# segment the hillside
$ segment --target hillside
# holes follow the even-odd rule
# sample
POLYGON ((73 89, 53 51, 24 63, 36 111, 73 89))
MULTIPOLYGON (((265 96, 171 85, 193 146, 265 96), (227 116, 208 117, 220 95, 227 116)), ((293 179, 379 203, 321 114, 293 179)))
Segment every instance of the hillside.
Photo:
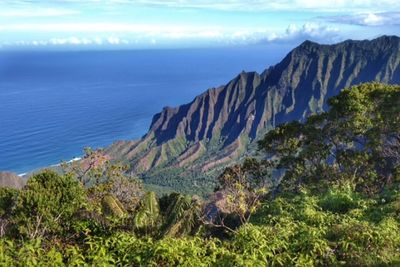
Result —
POLYGON ((24 185, 24 181, 16 174, 11 172, 0 172, 0 187, 11 188, 17 189, 21 189, 24 185))
POLYGON ((170 187, 186 192, 210 191, 215 183, 215 176, 224 166, 237 160, 251 151, 255 140, 263 133, 284 122, 295 120, 303 120, 310 114, 324 111, 327 107, 326 100, 330 97, 338 94, 342 88, 365 82, 376 81, 391 84, 400 83, 400 37, 384 36, 370 41, 347 41, 333 45, 322 45, 307 41, 291 51, 280 63, 267 69, 261 74, 254 72, 243 72, 223 86, 210 89, 195 98, 192 102, 175 108, 167 107, 154 116, 148 133, 141 140, 116 142, 107 150, 114 159, 129 163, 131 172, 140 177, 147 183, 170 187))

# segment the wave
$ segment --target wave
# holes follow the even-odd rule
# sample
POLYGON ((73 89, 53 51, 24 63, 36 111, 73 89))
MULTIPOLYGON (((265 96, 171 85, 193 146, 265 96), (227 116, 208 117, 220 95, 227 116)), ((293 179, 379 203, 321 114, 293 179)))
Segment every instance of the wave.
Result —
MULTIPOLYGON (((64 162, 66 163, 70 163, 81 160, 83 158, 79 157, 73 157, 71 160, 67 161, 64 162)), ((50 166, 52 167, 57 167, 61 165, 63 163, 57 163, 59 164, 54 164, 50 166)))
POLYGON ((66 162, 69 163, 70 163, 81 160, 83 158, 79 157, 75 157, 69 161, 66 162))
MULTIPOLYGON (((36 171, 42 170, 40 169, 41 168, 37 169, 31 171, 18 174, 18 176, 23 177, 28 176, 30 174, 34 173, 36 171)), ((81 157, 73 157, 71 160, 67 161, 66 162, 66 163, 70 163, 81 160, 83 158, 81 157)), ((59 164, 53 164, 49 166, 51 167, 57 167, 61 166, 61 163, 57 163, 59 164)))

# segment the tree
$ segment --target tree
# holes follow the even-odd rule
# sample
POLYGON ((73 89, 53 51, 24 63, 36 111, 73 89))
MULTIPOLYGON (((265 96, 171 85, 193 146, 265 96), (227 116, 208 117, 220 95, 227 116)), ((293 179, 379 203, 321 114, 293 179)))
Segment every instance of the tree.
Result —
POLYGON ((162 211, 162 215, 165 217, 165 221, 161 230, 161 236, 171 236, 175 237, 182 236, 189 234, 193 234, 198 229, 200 225, 199 221, 201 214, 201 201, 198 197, 194 196, 183 195, 178 193, 171 193, 171 194, 160 199, 160 203, 165 202, 163 206, 166 208, 162 211))
POLYGON ((7 188, 0 188, 0 237, 1 237, 5 236, 8 231, 12 219, 12 215, 15 209, 15 208, 17 201, 19 192, 17 189, 7 188))
POLYGON ((84 150, 84 155, 82 159, 76 161, 70 162, 65 162, 61 163, 61 167, 66 174, 70 174, 75 176, 82 185, 86 187, 97 185, 101 182, 105 175, 107 170, 107 167, 110 162, 110 157, 101 149, 96 149, 94 150, 87 146, 84 150))
POLYGON ((85 154, 82 160, 62 164, 62 168, 65 173, 72 175, 84 186, 88 189, 88 195, 93 203, 98 203, 102 202, 104 198, 111 196, 117 199, 122 204, 124 209, 131 212, 135 210, 144 193, 142 182, 139 179, 128 174, 128 166, 111 162, 111 158, 101 149, 94 150, 90 148, 85 148, 85 154))
POLYGON ((156 194, 153 192, 147 192, 141 200, 139 206, 139 208, 134 218, 134 224, 135 228, 148 234, 156 230, 160 217, 160 213, 158 200, 156 194))
POLYGON ((28 181, 24 190, 21 191, 18 197, 16 206, 13 215, 14 222, 20 234, 32 238, 40 237, 51 233, 55 234, 62 233, 62 226, 67 227, 71 220, 72 216, 77 210, 85 205, 86 199, 84 189, 74 177, 70 175, 60 175, 53 171, 49 170, 45 170, 32 176, 28 181))
POLYGON ((117 199, 111 195, 107 195, 102 199, 102 203, 103 213, 110 216, 123 217, 125 214, 125 210, 123 206, 118 199, 117 199))
POLYGON ((314 185, 321 188, 321 183, 327 184, 350 180, 355 183, 359 190, 372 194, 380 190, 386 185, 390 185, 397 174, 400 163, 399 141, 400 137, 400 87, 373 83, 360 85, 344 90, 337 96, 329 100, 330 110, 324 113, 310 116, 305 123, 293 122, 284 124, 269 132, 259 143, 260 149, 266 153, 267 162, 274 168, 284 170, 281 186, 284 190, 297 191, 305 184, 314 185))
POLYGON ((113 196, 121 202, 124 207, 127 211, 133 212, 137 207, 141 199, 144 195, 143 182, 137 178, 126 175, 127 166, 117 165, 119 164, 114 164, 107 167, 106 173, 105 175, 107 179, 102 186, 105 193, 113 196))
POLYGON ((253 159, 248 159, 241 165, 235 165, 226 169, 219 178, 219 186, 211 198, 211 200, 205 207, 204 214, 201 219, 204 224, 223 229, 229 232, 236 232, 236 228, 248 222, 258 206, 262 197, 267 193, 269 185, 267 182, 267 178, 262 176, 263 170, 258 162, 253 159))

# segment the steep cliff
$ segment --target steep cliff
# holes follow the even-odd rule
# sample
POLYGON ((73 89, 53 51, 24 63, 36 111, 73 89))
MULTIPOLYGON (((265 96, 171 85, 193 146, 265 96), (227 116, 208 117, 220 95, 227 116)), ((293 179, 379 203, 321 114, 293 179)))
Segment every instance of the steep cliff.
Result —
POLYGON ((276 125, 293 120, 302 120, 311 113, 320 112, 326 109, 326 100, 344 88, 364 82, 377 81, 388 83, 400 83, 400 37, 385 36, 369 41, 347 41, 333 45, 323 45, 306 41, 292 51, 278 64, 267 69, 263 73, 243 72, 224 86, 210 89, 195 98, 192 102, 175 108, 167 107, 154 116, 148 133, 139 141, 118 141, 107 150, 114 158, 130 164, 132 172, 140 176, 148 183, 178 188, 186 191, 209 190, 214 184, 213 174, 225 165, 239 159, 250 151, 255 139, 276 125))

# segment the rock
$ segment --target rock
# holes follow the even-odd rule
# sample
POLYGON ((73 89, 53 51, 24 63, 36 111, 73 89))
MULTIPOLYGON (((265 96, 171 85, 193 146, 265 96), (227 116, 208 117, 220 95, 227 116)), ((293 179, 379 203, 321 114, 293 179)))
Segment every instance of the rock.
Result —
POLYGON ((25 184, 25 183, 22 178, 17 175, 17 174, 10 172, 0 172, 0 187, 4 187, 18 189, 22 189, 25 184))

